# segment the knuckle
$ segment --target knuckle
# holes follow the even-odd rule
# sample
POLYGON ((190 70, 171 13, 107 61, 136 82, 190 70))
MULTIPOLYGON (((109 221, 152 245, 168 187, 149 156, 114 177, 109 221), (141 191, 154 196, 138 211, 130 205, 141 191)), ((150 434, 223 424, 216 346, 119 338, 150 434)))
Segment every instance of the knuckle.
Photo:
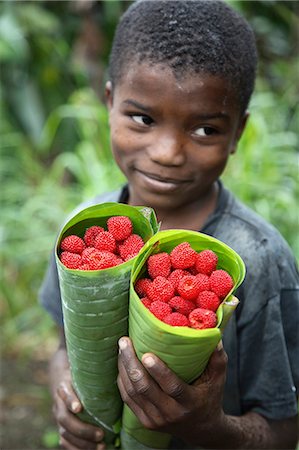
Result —
POLYGON ((141 383, 143 384, 138 384, 136 387, 136 393, 139 395, 145 395, 149 393, 150 389, 150 388, 149 384, 145 383, 141 383))
POLYGON ((142 372, 138 369, 131 369, 128 373, 130 379, 134 382, 140 381, 143 377, 143 376, 142 372))
POLYGON ((167 391, 170 396, 174 398, 178 398, 182 396, 183 392, 183 386, 179 384, 170 384, 168 387, 167 391))

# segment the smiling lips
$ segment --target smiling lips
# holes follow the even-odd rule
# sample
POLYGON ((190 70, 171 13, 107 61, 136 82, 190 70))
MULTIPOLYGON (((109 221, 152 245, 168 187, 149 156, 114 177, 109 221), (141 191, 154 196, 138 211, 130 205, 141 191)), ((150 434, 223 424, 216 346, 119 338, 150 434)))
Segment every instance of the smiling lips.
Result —
POLYGON ((135 170, 144 177, 151 180, 161 183, 172 185, 180 185, 186 183, 191 181, 188 179, 178 179, 170 178, 158 175, 148 172, 143 171, 138 169, 135 170))

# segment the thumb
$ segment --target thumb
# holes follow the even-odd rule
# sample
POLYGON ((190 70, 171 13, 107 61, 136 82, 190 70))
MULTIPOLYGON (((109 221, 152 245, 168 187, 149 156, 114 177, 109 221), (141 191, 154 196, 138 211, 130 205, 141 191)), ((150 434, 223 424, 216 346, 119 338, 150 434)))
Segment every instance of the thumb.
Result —
POLYGON ((204 371, 200 377, 194 382, 194 385, 198 385, 204 383, 215 384, 220 382, 220 383, 224 382, 226 375, 227 359, 227 355, 223 347, 222 340, 221 340, 212 354, 206 367, 204 371))
POLYGON ((226 375, 227 362, 228 358, 223 346, 222 340, 220 340, 216 348, 212 354, 209 361, 204 373, 206 373, 210 381, 216 382, 225 379, 226 375))
POLYGON ((82 405, 72 386, 70 382, 64 381, 62 381, 59 386, 57 391, 59 396, 65 403, 68 409, 75 414, 79 413, 82 409, 82 405))

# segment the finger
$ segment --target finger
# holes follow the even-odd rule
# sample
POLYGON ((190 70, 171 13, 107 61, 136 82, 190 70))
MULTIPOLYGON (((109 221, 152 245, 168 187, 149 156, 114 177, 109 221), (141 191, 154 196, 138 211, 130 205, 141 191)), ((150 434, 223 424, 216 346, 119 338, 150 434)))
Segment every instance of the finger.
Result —
POLYGON ((82 406, 80 401, 72 387, 70 382, 62 381, 64 382, 61 382, 58 388, 58 393, 61 398, 66 404, 68 409, 74 413, 78 413, 82 410, 82 406))
POLYGON ((188 393, 188 385, 175 374, 174 372, 170 370, 168 366, 156 356, 151 353, 145 353, 142 357, 142 363, 152 377, 160 387, 163 391, 163 392, 177 401, 185 400, 188 393))
POLYGON ((158 415, 157 411, 155 411, 155 414, 147 413, 146 414, 146 410, 145 406, 139 406, 129 394, 127 389, 124 384, 122 378, 119 376, 117 380, 118 387, 123 401, 126 403, 136 416, 144 427, 147 428, 151 429, 153 426, 152 419, 153 417, 158 415))
MULTIPOLYGON (((155 392, 158 388, 154 380, 151 380, 148 374, 136 356, 132 348, 132 347, 126 350, 123 346, 119 358, 118 366, 119 370, 118 383, 123 400, 130 406, 134 404, 138 405, 143 411, 150 409, 151 398, 155 395, 155 392)), ((157 392, 156 394, 160 398, 161 398, 157 392)))
POLYGON ((164 423, 164 419, 167 415, 170 405, 174 400, 170 398, 163 392, 158 384, 152 378, 144 367, 137 358, 130 339, 125 338, 125 343, 121 340, 120 344, 119 367, 119 372, 118 383, 123 401, 132 409, 142 423, 148 428, 160 426, 164 423))
POLYGON ((62 436, 60 439, 60 444, 62 447, 63 448, 67 450, 78 450, 78 448, 74 446, 65 439, 62 436))
POLYGON ((104 434, 103 430, 93 425, 89 424, 83 422, 73 414, 68 411, 62 399, 58 395, 56 398, 56 418, 58 425, 65 429, 65 430, 73 435, 78 438, 90 442, 100 442, 104 439, 104 434))
POLYGON ((228 358, 223 346, 222 340, 221 340, 212 354, 209 360, 206 370, 208 374, 211 381, 217 383, 215 382, 222 381, 226 377, 226 373, 228 358))
POLYGON ((59 433, 62 439, 72 445, 76 448, 84 450, 96 450, 97 446, 97 443, 88 441, 78 438, 77 438, 60 426, 59 429, 59 433))

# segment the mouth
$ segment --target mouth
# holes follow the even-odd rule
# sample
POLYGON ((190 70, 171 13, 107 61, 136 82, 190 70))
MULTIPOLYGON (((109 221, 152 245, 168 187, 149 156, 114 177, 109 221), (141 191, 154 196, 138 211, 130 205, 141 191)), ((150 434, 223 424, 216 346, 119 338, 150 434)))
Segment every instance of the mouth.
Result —
POLYGON ((169 194, 174 192, 178 192, 191 181, 187 179, 180 179, 174 178, 167 176, 161 176, 160 174, 156 174, 149 172, 142 171, 138 169, 134 169, 140 181, 145 188, 150 191, 154 193, 154 192, 161 195, 164 194, 169 194))
POLYGON ((137 172, 144 177, 151 179, 160 183, 171 184, 176 184, 181 185, 187 183, 191 181, 190 179, 180 179, 164 176, 148 172, 143 171, 138 169, 136 169, 137 172))

